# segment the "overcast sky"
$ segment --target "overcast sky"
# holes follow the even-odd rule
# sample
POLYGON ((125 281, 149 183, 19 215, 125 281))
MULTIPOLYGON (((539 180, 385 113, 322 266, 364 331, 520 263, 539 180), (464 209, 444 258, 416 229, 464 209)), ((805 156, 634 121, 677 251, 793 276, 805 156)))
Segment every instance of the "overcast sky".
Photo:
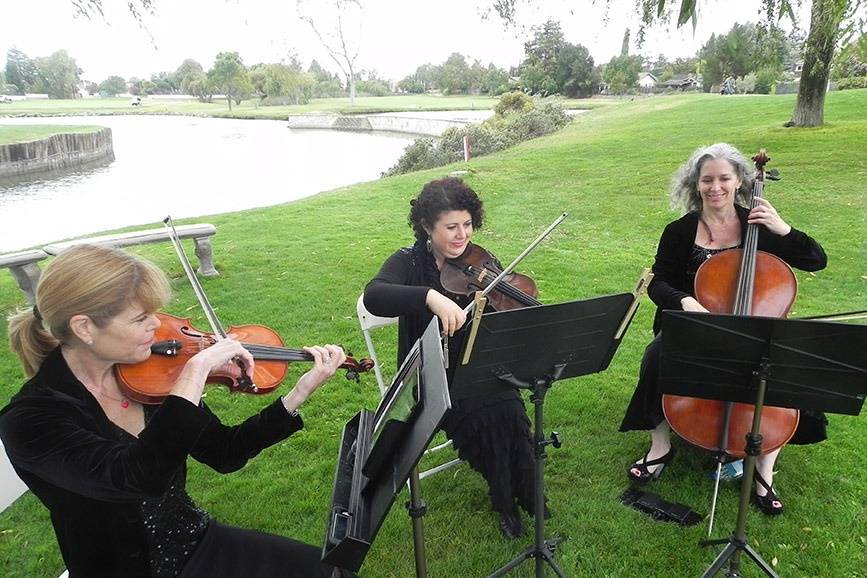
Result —
MULTIPOLYGON (((279 62, 294 52, 306 66, 314 58, 327 68, 338 71, 307 25, 296 17, 296 0, 154 0, 155 13, 144 17, 142 29, 126 10, 126 1, 105 0, 105 18, 76 16, 71 0, 5 0, 0 20, 0 61, 4 62, 7 49, 14 46, 31 58, 46 56, 59 49, 66 49, 83 71, 82 78, 99 82, 110 76, 149 78, 155 72, 175 70, 185 58, 193 58, 209 69, 219 51, 238 51, 247 66, 260 62, 279 62)), ((567 41, 586 46, 598 65, 619 53, 625 28, 632 28, 632 52, 653 55, 663 53, 669 58, 694 55, 711 33, 726 33, 735 22, 758 21, 759 0, 699 0, 700 16, 695 33, 690 23, 678 30, 673 25, 649 31, 644 46, 638 49, 634 42, 638 21, 634 8, 636 0, 537 0, 530 5, 521 5, 519 19, 526 25, 523 30, 505 29, 499 18, 482 19, 486 0, 363 0, 359 69, 375 70, 383 77, 398 81, 424 63, 440 64, 454 51, 506 69, 519 63, 523 55, 523 43, 530 36, 529 27, 553 18, 560 21, 567 41)), ((800 14, 809 14, 807 1, 800 14)))

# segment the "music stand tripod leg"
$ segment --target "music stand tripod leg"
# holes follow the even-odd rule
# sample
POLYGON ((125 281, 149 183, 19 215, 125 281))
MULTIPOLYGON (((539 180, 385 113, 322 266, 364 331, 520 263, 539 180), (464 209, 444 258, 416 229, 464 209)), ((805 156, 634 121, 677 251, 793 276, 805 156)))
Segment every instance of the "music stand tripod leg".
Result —
POLYGON ((771 578, 779 577, 746 541, 746 519, 754 476, 756 456, 761 455, 762 436, 760 432, 761 416, 770 368, 767 358, 763 358, 760 368, 755 374, 757 378, 757 390, 751 431, 746 436, 747 441, 745 450, 744 471, 740 489, 739 504, 735 532, 726 540, 702 540, 699 545, 706 546, 727 543, 726 547, 705 572, 701 578, 711 578, 721 570, 726 561, 729 561, 729 569, 725 576, 729 578, 736 578, 740 576, 740 554, 742 550, 771 578))
POLYGON ((418 468, 416 467, 411 470, 409 478, 410 500, 406 504, 407 511, 412 519, 414 551, 416 571, 416 578, 427 578, 427 573, 424 538, 423 517, 426 512, 426 505, 421 496, 420 482, 419 477, 418 468))
POLYGON ((544 463, 546 459, 545 445, 553 444, 556 448, 561 446, 560 439, 554 435, 551 440, 544 437, 544 403, 545 395, 553 382, 557 380, 566 365, 558 365, 549 377, 534 379, 532 385, 515 379, 511 374, 500 378, 522 389, 532 389, 531 400, 534 405, 534 482, 535 543, 517 557, 493 573, 489 578, 496 578, 505 575, 529 558, 535 558, 535 578, 545 578, 544 566, 546 561, 560 578, 567 577, 554 560, 553 551, 556 546, 564 538, 556 538, 549 541, 544 539, 544 512, 545 508, 544 489, 544 463))

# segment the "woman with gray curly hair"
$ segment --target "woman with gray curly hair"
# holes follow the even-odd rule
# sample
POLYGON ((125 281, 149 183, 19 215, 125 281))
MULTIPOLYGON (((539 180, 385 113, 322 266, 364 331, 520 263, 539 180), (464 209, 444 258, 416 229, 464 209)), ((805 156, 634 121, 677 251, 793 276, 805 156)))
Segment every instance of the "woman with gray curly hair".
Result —
MULTIPOLYGON (((717 253, 743 245, 748 223, 758 225, 758 249, 776 255, 792 266, 807 271, 818 271, 826 266, 827 258, 821 246, 811 237, 789 225, 765 198, 755 198, 751 204, 753 175, 751 165, 740 151, 725 142, 697 149, 688 161, 682 165, 672 180, 669 194, 672 206, 683 211, 684 215, 666 226, 660 239, 653 267, 654 278, 648 288, 648 294, 657 306, 653 327, 655 338, 646 349, 641 365, 638 384, 620 427, 620 431, 645 430, 651 432, 651 446, 646 455, 628 468, 627 474, 632 483, 643 484, 657 478, 674 454, 670 440, 670 427, 663 414, 658 379, 660 344, 660 314, 662 310, 708 311, 694 296, 694 277, 700 265, 717 253)), ((780 515, 784 508, 773 488, 773 470, 778 450, 759 457, 756 464, 757 484, 753 502, 767 515, 780 515)), ((790 443, 804 444, 825 440, 825 417, 820 414, 812 415, 802 412, 798 428, 790 443)))

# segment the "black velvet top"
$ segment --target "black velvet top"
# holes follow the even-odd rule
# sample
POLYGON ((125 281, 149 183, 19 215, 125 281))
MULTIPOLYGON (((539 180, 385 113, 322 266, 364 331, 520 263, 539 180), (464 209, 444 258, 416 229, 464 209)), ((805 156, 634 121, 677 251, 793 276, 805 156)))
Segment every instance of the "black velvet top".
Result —
POLYGON ((71 578, 116 577, 138 577, 172 575, 187 559, 207 524, 208 515, 194 505, 184 491, 187 455, 222 473, 236 471, 265 448, 279 442, 304 426, 302 420, 287 413, 280 399, 237 426, 224 426, 203 402, 199 407, 180 397, 169 395, 161 405, 146 409, 146 426, 137 438, 112 423, 92 395, 71 372, 58 348, 47 357, 39 370, 0 412, 0 435, 15 471, 49 510, 59 546, 71 578), (172 560, 155 558, 168 546, 172 560))
MULTIPOLYGON (((412 246, 400 249, 386 260, 377 274, 367 285, 364 292, 364 306, 374 315, 386 317, 399 317, 398 344, 398 366, 427 327, 434 315, 426 305, 427 290, 433 289, 454 301, 463 309, 471 302, 471 296, 452 293, 443 288, 434 257, 426 248, 424 243, 418 241, 412 246)), ((466 323, 449 341, 449 362, 447 374, 450 384, 466 337, 466 323)), ((512 389, 506 389, 501 393, 487 395, 485 403, 518 398, 517 393, 512 389)), ((468 410, 475 407, 475 403, 465 398, 462 405, 468 410)), ((453 400, 453 409, 461 405, 453 400)))
MULTIPOLYGON (((681 299, 687 296, 694 296, 694 286, 695 268, 690 266, 699 219, 698 213, 688 213, 679 219, 668 224, 664 230, 660 239, 653 268, 654 277, 648 288, 648 295, 657 306, 653 327, 654 334, 659 332, 662 309, 682 310, 681 299)), ((794 228, 785 236, 774 235, 762 225, 758 229, 758 249, 778 256, 791 266, 806 271, 819 271, 827 265, 827 257, 820 244, 806 234, 794 228)), ((741 224, 741 244, 743 244, 747 229, 746 221, 749 210, 736 204, 735 208, 741 224)))

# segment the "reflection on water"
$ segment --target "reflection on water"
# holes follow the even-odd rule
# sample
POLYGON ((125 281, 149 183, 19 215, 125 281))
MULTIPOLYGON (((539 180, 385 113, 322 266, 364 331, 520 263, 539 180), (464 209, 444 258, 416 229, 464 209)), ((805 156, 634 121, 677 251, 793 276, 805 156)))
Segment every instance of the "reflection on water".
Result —
POLYGON ((177 218, 213 214, 282 203, 353 183, 376 179, 382 171, 394 164, 412 137, 395 134, 289 130, 284 121, 220 119, 172 116, 105 116, 97 117, 0 118, 0 124, 67 124, 108 126, 112 129, 116 160, 108 165, 87 167, 64 173, 55 179, 42 175, 37 179, 13 184, 0 182, 0 251, 5 252, 109 229, 161 221, 168 213, 177 218))

